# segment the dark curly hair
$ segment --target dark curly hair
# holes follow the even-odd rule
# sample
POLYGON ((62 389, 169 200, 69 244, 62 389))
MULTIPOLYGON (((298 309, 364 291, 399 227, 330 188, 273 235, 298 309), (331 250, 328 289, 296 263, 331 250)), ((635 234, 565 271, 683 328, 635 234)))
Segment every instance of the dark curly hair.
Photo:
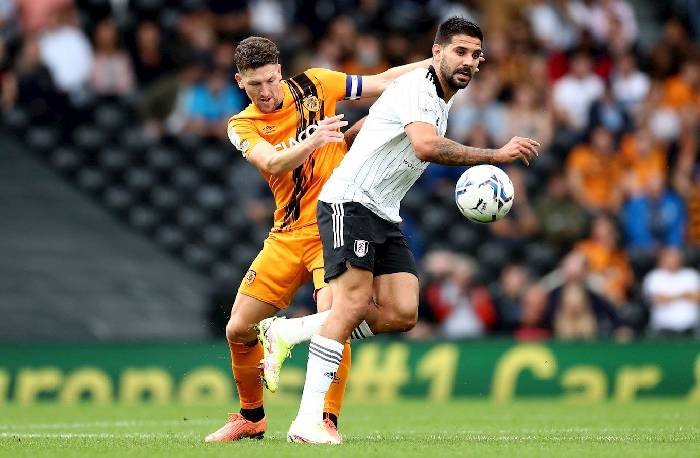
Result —
POLYGON ((239 72, 251 69, 255 69, 270 64, 278 64, 279 52, 277 45, 272 41, 263 37, 251 36, 241 41, 235 49, 234 60, 239 72))
POLYGON ((478 25, 462 17, 457 16, 453 16, 441 23, 438 28, 435 38, 435 43, 441 45, 449 44, 451 41, 453 36, 461 34, 471 37, 477 38, 483 42, 483 33, 478 25))

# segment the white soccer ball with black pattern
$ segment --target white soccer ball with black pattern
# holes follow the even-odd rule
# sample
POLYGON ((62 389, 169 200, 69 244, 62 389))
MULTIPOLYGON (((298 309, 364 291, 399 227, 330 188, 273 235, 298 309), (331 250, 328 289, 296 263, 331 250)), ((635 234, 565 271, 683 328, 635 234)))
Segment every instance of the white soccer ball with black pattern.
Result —
POLYGON ((455 192, 456 204, 462 214, 469 220, 476 223, 488 223, 502 219, 508 213, 512 206, 514 198, 514 187, 508 175, 500 168, 490 165, 479 165, 470 168, 463 173, 457 183, 455 192))

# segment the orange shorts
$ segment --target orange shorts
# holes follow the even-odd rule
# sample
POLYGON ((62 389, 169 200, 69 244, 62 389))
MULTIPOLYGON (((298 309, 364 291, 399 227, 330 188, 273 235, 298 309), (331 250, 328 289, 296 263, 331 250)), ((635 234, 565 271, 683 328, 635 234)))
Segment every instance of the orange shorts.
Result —
POLYGON ((297 290, 304 283, 313 278, 315 291, 328 285, 324 282, 323 255, 322 245, 317 225, 313 224, 302 228, 287 232, 272 232, 265 241, 263 248, 252 263, 243 279, 239 288, 240 293, 270 304, 282 309, 286 309, 297 290))

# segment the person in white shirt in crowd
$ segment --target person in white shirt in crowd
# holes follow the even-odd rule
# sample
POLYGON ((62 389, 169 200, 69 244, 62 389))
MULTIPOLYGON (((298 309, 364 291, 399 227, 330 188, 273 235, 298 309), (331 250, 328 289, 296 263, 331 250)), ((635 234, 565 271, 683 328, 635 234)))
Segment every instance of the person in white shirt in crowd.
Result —
POLYGON ((564 127, 579 133, 583 133, 587 126, 588 115, 592 103, 602 95, 605 89, 604 80, 593 72, 592 60, 590 56, 582 51, 573 55, 570 62, 570 71, 555 83, 553 89, 553 103, 556 117, 559 124, 564 127))
POLYGON ((700 273, 694 268, 684 267, 682 252, 677 248, 669 247, 662 250, 658 258, 657 268, 651 271, 644 279, 643 289, 651 307, 650 316, 649 331, 654 335, 692 335, 697 329, 700 324, 700 273))
POLYGON ((58 11, 51 19, 52 23, 48 29, 40 35, 39 44, 42 62, 47 66, 54 82, 61 91, 69 94, 79 92, 87 86, 93 66, 93 51, 89 40, 85 34, 76 24, 76 14, 74 9, 69 7, 58 11))
POLYGON ((635 56, 630 53, 625 53, 617 58, 611 81, 614 97, 618 102, 622 103, 630 114, 634 115, 649 92, 651 83, 648 75, 638 69, 635 56))

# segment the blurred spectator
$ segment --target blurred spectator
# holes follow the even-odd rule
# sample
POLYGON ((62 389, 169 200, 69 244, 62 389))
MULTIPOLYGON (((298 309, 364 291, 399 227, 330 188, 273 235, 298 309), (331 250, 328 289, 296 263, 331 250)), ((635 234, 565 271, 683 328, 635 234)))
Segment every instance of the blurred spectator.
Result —
POLYGON ((697 105, 700 98, 700 60, 694 57, 683 62, 679 73, 667 79, 664 84, 664 94, 663 105, 670 108, 679 109, 685 108, 691 105, 697 105))
POLYGON ((547 292, 540 284, 533 284, 526 289, 522 297, 520 307, 521 311, 519 323, 513 334, 514 339, 521 341, 538 341, 547 339, 551 336, 551 332, 544 324, 545 316, 547 309, 547 292))
POLYGON ((150 137, 159 137, 165 133, 176 134, 182 131, 186 118, 186 109, 191 88, 202 78, 204 71, 203 64, 193 61, 183 66, 176 74, 163 77, 150 86, 139 100, 138 110, 143 121, 145 130, 150 137))
POLYGON ((674 183, 680 194, 684 197, 687 211, 687 230, 688 234, 687 241, 693 247, 700 248, 700 164, 696 159, 698 154, 695 139, 695 135, 691 135, 691 140, 679 158, 678 165, 675 172, 674 183))
POLYGON ((159 27, 153 22, 147 21, 139 24, 136 31, 136 39, 134 57, 134 68, 137 79, 139 83, 142 87, 146 87, 167 73, 173 70, 173 63, 163 46, 161 33, 159 27))
POLYGON ((628 193, 634 196, 647 193, 654 186, 653 181, 666 174, 668 168, 665 150, 661 144, 654 139, 649 129, 642 127, 633 134, 626 136, 621 143, 620 148, 625 177, 624 186, 628 193))
POLYGON ((650 66, 649 72, 652 79, 663 79, 675 74, 679 71, 682 63, 687 57, 692 54, 694 47, 680 18, 676 17, 670 17, 665 23, 663 27, 663 34, 660 40, 649 50, 650 66))
POLYGON ((283 2, 271 0, 250 0, 248 6, 251 32, 258 35, 268 36, 270 38, 282 36, 287 27, 287 14, 285 14, 283 2))
POLYGON ((549 177, 545 192, 540 193, 534 203, 534 210, 539 227, 539 231, 546 242, 554 245, 560 249, 568 249, 575 241, 584 237, 587 225, 587 215, 585 209, 571 197, 565 175, 560 171, 555 171, 549 177))
POLYGON ((538 105, 537 100, 537 95, 533 86, 524 83, 515 87, 513 101, 506 107, 503 119, 504 125, 500 137, 498 141, 503 144, 507 143, 512 137, 517 136, 529 137, 537 140, 540 144, 540 152, 547 152, 553 137, 553 126, 550 114, 545 107, 538 105))
POLYGON ((566 166, 567 180, 574 199, 588 210, 593 212, 603 210, 616 211, 622 203, 623 193, 622 180, 623 176, 622 161, 618 154, 614 149, 614 141, 612 133, 604 127, 595 127, 591 133, 590 144, 582 144, 573 149, 567 159, 566 166))
POLYGON ((560 271, 562 284, 551 291, 548 296, 547 312, 545 318, 545 326, 552 331, 555 338, 567 340, 587 340, 599 337, 609 337, 614 336, 618 339, 623 340, 631 337, 631 331, 622 322, 614 309, 606 299, 595 292, 587 283, 587 262, 585 257, 578 253, 574 252, 564 258, 560 271))
POLYGON ((632 129, 632 120, 628 114, 623 104, 615 99, 612 89, 610 85, 606 85, 603 95, 592 103, 590 110, 588 124, 591 129, 601 125, 613 133, 616 141, 619 141, 621 136, 632 129))
POLYGON ((638 109, 641 103, 648 94, 650 87, 650 81, 649 76, 638 69, 636 59, 634 55, 630 53, 625 53, 617 58, 615 67, 611 81, 613 93, 615 98, 618 102, 622 103, 630 115, 634 115, 638 109))
POLYGON ((13 73, 9 73, 3 85, 3 91, 8 90, 3 95, 3 105, 7 110, 16 104, 27 109, 32 119, 36 122, 51 122, 57 120, 66 115, 66 100, 59 94, 47 69, 41 62, 38 39, 29 38, 24 41, 13 73))
POLYGON ((457 338, 478 337, 486 333, 488 329, 494 325, 496 320, 496 315, 492 301, 487 289, 482 286, 478 286, 473 283, 476 267, 475 262, 465 256, 455 255, 452 259, 449 276, 443 281, 433 282, 426 291, 425 295, 426 301, 435 322, 439 325, 442 335, 448 338, 457 338))
POLYGON ((389 65, 382 55, 382 50, 380 40, 374 35, 367 33, 361 34, 357 37, 357 45, 354 54, 349 57, 343 64, 341 70, 347 74, 366 75, 378 74, 388 69, 389 65))
POLYGON ((602 292, 609 301, 618 306, 625 304, 628 292, 633 280, 633 274, 626 253, 618 246, 618 233, 613 221, 606 216, 601 215, 595 218, 592 224, 590 238, 582 241, 576 246, 576 250, 585 257, 591 273, 600 276, 603 283, 602 292))
POLYGON ((643 288, 651 307, 650 332, 655 335, 691 335, 700 323, 700 274, 696 269, 683 267, 682 252, 676 248, 666 248, 660 252, 658 259, 658 267, 645 276, 643 288))
POLYGON ((448 136, 459 142, 464 142, 472 133, 476 126, 480 125, 485 128, 490 140, 503 138, 504 114, 503 106, 497 99, 498 81, 484 78, 475 80, 467 89, 457 94, 453 106, 448 127, 448 136))
POLYGON ((110 18, 102 21, 97 25, 94 36, 95 50, 95 59, 93 64, 90 85, 95 94, 102 96, 122 96, 130 94, 134 90, 135 84, 134 75, 129 57, 119 46, 118 30, 114 22, 110 18))
POLYGON ((555 113, 559 126, 570 131, 574 137, 582 135, 587 126, 590 108, 594 101, 604 93, 604 82, 600 77, 593 73, 591 57, 585 53, 577 53, 571 58, 570 71, 563 77, 554 83, 552 95, 555 113))
POLYGON ((72 93, 84 89, 89 79, 93 63, 93 55, 90 43, 84 32, 75 25, 75 12, 70 8, 59 12, 53 17, 51 26, 40 36, 39 45, 42 62, 48 67, 54 82, 59 89, 67 93, 72 93))
POLYGON ((229 81, 225 72, 215 69, 209 75, 205 81, 190 88, 186 96, 185 119, 184 131, 196 135, 216 137, 221 137, 226 135, 225 123, 229 117, 239 112, 245 105, 244 95, 229 81))
POLYGON ((16 0, 0 0, 0 40, 5 39, 13 39, 19 32, 19 22, 17 16, 17 7, 16 0))
POLYGON ((530 275, 526 267, 520 264, 513 263, 505 266, 501 272, 499 285, 493 296, 496 309, 497 319, 497 330, 501 332, 512 333, 521 321, 522 317, 521 304, 524 294, 530 282, 530 275))
POLYGON ((627 247, 647 252, 651 252, 664 245, 679 247, 683 246, 687 219, 683 202, 675 192, 665 187, 665 180, 662 174, 652 176, 644 192, 632 196, 625 205, 622 217, 627 241, 627 247))
POLYGON ((535 35, 540 45, 547 50, 565 50, 571 48, 575 43, 578 37, 578 33, 577 28, 570 14, 570 9, 565 0, 533 0, 531 5, 528 10, 528 16, 535 35))
POLYGON ((619 0, 575 0, 570 3, 570 15, 580 28, 588 30, 598 44, 615 46, 619 49, 629 49, 636 41, 638 29, 634 11, 627 1, 619 0))
POLYGON ((510 242, 511 244, 520 245, 527 239, 535 235, 538 229, 539 225, 537 218, 530 204, 526 182, 527 176, 524 168, 512 165, 505 169, 513 184, 516 198, 510 211, 504 218, 488 225, 489 230, 492 235, 504 242, 510 242))
POLYGON ((60 11, 70 7, 74 4, 73 0, 15 0, 20 13, 21 25, 23 33, 28 36, 44 31, 48 27, 53 16, 60 11))

